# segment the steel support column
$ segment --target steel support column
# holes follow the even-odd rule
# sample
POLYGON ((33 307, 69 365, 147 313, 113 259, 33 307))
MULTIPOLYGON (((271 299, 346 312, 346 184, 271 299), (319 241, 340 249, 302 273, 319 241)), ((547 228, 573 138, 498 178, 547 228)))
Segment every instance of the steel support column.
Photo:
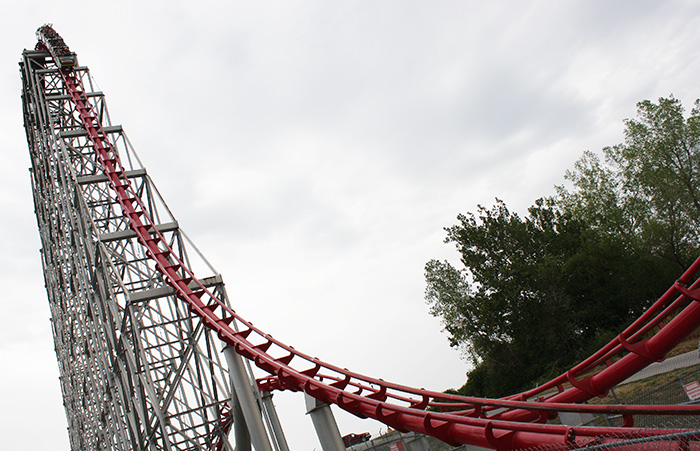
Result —
POLYGON ((235 442, 235 451, 251 451, 251 439, 247 424, 237 394, 233 389, 231 394, 232 408, 231 410, 234 422, 233 422, 235 442))
MULTIPOLYGON (((231 346, 226 346, 223 351, 228 364, 230 377, 239 405, 244 417, 253 446, 256 451, 272 451, 271 447, 262 419, 261 413, 253 392, 251 381, 247 373, 242 359, 231 346)), ((239 445, 237 441, 235 449, 239 450, 239 445)), ((238 431, 235 437, 238 438, 238 431)), ((234 426, 238 430, 238 425, 234 426)))
POLYGON ((343 451, 346 449, 343 442, 336 422, 330 407, 328 404, 319 401, 305 393, 305 397, 307 413, 310 415, 313 423, 323 451, 343 451))
POLYGON ((273 397, 272 392, 266 391, 262 393, 262 400, 265 413, 271 425, 273 438, 277 446, 276 446, 279 451, 290 451, 275 407, 272 398, 273 397))

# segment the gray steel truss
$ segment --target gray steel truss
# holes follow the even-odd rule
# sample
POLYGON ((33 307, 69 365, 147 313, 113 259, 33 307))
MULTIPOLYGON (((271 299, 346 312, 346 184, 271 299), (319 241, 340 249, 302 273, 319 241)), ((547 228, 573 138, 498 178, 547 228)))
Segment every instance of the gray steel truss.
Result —
MULTIPOLYGON (((31 160, 30 170, 37 220, 42 243, 41 254, 71 445, 72 450, 233 450, 227 435, 232 426, 231 385, 220 341, 175 296, 135 238, 106 181, 55 64, 47 52, 25 50, 20 66, 23 84, 24 119, 31 160)), ((222 299, 227 299, 222 279, 186 238, 137 157, 122 127, 111 123, 103 93, 95 90, 87 68, 78 66, 74 69, 124 167, 151 217, 181 260, 208 277, 200 279, 222 299)))

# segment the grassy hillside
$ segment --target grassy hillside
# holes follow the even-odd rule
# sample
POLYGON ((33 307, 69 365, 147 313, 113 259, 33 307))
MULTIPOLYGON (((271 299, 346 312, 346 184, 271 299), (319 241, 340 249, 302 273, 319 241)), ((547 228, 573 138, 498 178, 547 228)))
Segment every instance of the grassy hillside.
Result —
MULTIPOLYGON (((667 383, 676 379, 680 376, 687 373, 700 368, 700 364, 676 370, 618 386, 613 389, 614 395, 612 392, 603 398, 596 398, 589 401, 589 403, 598 404, 612 404, 621 403, 625 404, 645 393, 649 392, 667 383), (617 396, 617 401, 614 397, 617 396)), ((700 330, 697 330, 678 345, 668 354, 667 358, 673 357, 678 355, 697 350, 700 337, 700 330)))

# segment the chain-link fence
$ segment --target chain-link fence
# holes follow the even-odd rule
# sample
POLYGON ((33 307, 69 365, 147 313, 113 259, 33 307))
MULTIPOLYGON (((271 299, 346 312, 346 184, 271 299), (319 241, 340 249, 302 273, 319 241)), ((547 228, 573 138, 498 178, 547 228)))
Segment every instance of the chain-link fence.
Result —
MULTIPOLYGON (((700 430, 690 431, 643 438, 627 437, 620 435, 577 440, 577 445, 569 448, 573 450, 598 451, 626 451, 639 450, 658 451, 683 450, 687 451, 700 449, 700 430)), ((526 451, 544 451, 561 450, 563 445, 551 445, 539 447, 529 448, 526 451)), ((679 425, 674 427, 683 427, 679 425)))
MULTIPOLYGON (((700 418, 693 415, 682 416, 678 415, 640 415, 635 417, 634 427, 674 429, 684 429, 689 431, 679 433, 643 438, 621 435, 588 439, 580 437, 576 442, 580 448, 573 447, 569 449, 580 449, 588 451, 601 450, 645 450, 654 451, 677 450, 700 450, 700 418)), ((693 399, 696 395, 700 398, 700 367, 697 367, 657 387, 650 391, 625 400, 627 405, 674 405, 700 403, 700 399, 693 399)), ((464 445, 456 448, 435 438, 414 433, 402 434, 396 430, 377 439, 348 448, 352 451, 468 451, 479 450, 483 448, 464 445)), ((618 415, 600 415, 589 419, 584 425, 622 427, 623 418, 618 415)), ((562 444, 531 448, 527 451, 549 451, 555 449, 562 449, 562 444)))
MULTIPOLYGON (((700 403, 700 389, 700 368, 695 368, 694 370, 687 372, 652 390, 627 400, 624 404, 631 405, 675 405, 700 403)), ((640 415, 635 417, 634 426, 648 428, 669 428, 700 429, 700 418, 693 415, 640 415)), ((585 424, 587 425, 610 426, 621 427, 624 419, 619 415, 600 415, 585 424)))
POLYGON ((632 399, 628 404, 654 405, 670 405, 687 403, 689 398, 684 386, 693 382, 697 382, 700 378, 700 367, 679 376, 675 379, 650 391, 632 399))
MULTIPOLYGON (((685 429, 690 431, 645 438, 626 437, 621 435, 605 437, 598 437, 589 441, 579 440, 579 446, 587 451, 602 450, 647 450, 652 451, 675 450, 700 450, 700 418, 693 415, 635 415, 634 427, 648 428, 685 429)), ((651 390, 625 400, 626 405, 671 405, 692 404, 700 402, 698 390, 700 386, 700 368, 697 367, 651 390)), ((622 426, 623 420, 620 415, 600 415, 587 422, 590 426, 622 426)), ((543 446, 535 448, 530 448, 529 451, 549 451, 557 446, 543 446)))
MULTIPOLYGON (((657 451, 700 450, 700 430, 683 432, 643 438, 621 435, 591 438, 579 438, 573 446, 567 448, 573 450, 578 449, 588 451, 625 451, 640 450, 657 451)), ((465 445, 454 447, 431 437, 412 433, 406 434, 398 434, 387 436, 349 448, 352 451, 474 451, 484 449, 475 446, 465 445)), ((542 451, 563 450, 562 444, 527 448, 519 451, 542 451)), ((669 423, 668 427, 674 429, 686 428, 681 424, 675 424, 669 423)))

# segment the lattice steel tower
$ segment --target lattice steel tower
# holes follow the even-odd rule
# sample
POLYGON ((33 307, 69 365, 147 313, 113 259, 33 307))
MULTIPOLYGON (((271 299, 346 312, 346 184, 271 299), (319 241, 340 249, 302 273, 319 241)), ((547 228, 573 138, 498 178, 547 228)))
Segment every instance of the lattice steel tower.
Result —
POLYGON ((228 401, 231 397, 228 372, 221 360, 221 341, 175 297, 175 292, 146 254, 114 194, 93 146, 99 141, 118 155, 122 163, 120 179, 131 188, 156 226, 150 233, 166 241, 179 261, 205 269, 211 275, 201 280, 222 299, 227 299, 221 278, 204 260, 183 234, 135 153, 122 127, 111 122, 103 93, 94 89, 87 67, 78 66, 75 55, 67 51, 49 26, 38 30, 39 44, 36 50, 24 51, 20 65, 23 83, 24 120, 30 151, 34 202, 42 244, 42 258, 71 446, 75 450, 140 450, 231 449, 226 436, 232 424, 228 401), (85 115, 95 124, 95 128, 85 127, 85 115))

